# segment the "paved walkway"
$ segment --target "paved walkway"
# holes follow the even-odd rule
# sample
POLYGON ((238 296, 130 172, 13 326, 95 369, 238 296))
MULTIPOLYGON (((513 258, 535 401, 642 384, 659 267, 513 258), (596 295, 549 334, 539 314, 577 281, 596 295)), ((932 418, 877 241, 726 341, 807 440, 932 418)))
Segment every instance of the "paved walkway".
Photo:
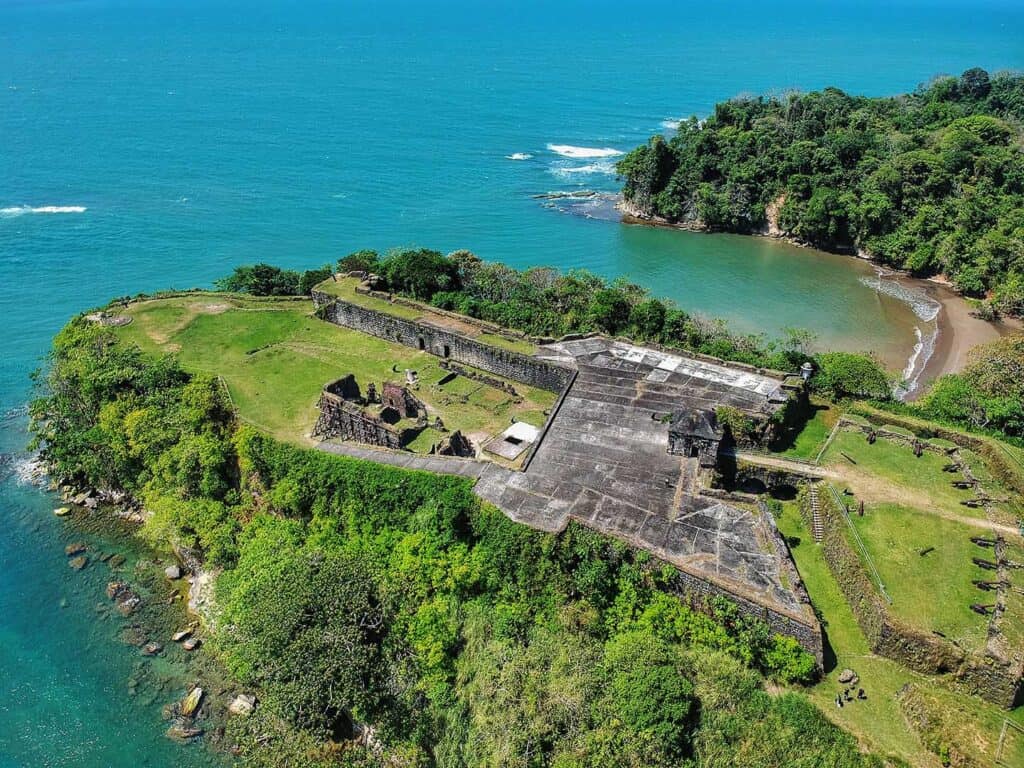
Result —
POLYGON ((841 476, 837 471, 803 462, 789 460, 784 457, 764 455, 764 454, 741 451, 736 451, 731 454, 737 459, 751 464, 779 469, 806 476, 820 478, 830 477, 837 478, 841 476))

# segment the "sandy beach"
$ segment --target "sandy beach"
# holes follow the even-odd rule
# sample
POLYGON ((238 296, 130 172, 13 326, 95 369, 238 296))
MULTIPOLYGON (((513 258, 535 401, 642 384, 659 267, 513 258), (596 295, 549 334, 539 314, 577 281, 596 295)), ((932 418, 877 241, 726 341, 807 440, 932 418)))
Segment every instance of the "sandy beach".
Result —
POLYGON ((1020 333, 1024 327, 1019 320, 1006 320, 998 322, 985 321, 971 314, 971 305, 949 287, 938 282, 927 280, 906 279, 942 305, 936 320, 938 333, 933 351, 917 380, 917 386, 907 399, 912 400, 925 394, 930 383, 941 376, 962 370, 969 361, 968 353, 975 347, 1013 333, 1020 333))

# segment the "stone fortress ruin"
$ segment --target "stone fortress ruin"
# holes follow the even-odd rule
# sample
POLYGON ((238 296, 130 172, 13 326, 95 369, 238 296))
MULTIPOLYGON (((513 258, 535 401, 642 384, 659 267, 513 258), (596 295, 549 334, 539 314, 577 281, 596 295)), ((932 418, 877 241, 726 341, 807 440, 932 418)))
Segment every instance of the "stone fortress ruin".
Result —
MULTIPOLYGON (((600 336, 572 337, 541 344, 533 355, 490 344, 431 319, 446 314, 423 308, 427 317, 407 319, 320 291, 312 292, 317 315, 326 321, 433 354, 453 366, 470 366, 493 375, 557 393, 558 397, 541 429, 513 425, 471 459, 412 455, 403 448, 402 422, 388 424, 382 408, 359 402, 349 383, 331 382, 322 393, 316 435, 352 441, 322 443, 324 450, 406 467, 475 477, 475 492, 516 521, 555 534, 574 521, 644 550, 675 567, 677 593, 696 602, 719 594, 766 622, 776 631, 794 637, 822 663, 822 632, 783 539, 766 507, 755 499, 713 487, 720 460, 750 435, 733 435, 728 420, 719 419, 717 413, 740 414, 759 439, 767 439, 789 405, 805 396, 802 378, 696 355, 687 355, 600 336), (487 455, 522 457, 518 469, 487 459, 487 455)), ((458 315, 461 325, 477 322, 458 315)), ((356 292, 371 293, 364 284, 356 292)))
MULTIPOLYGON (((369 383, 364 396, 354 375, 350 374, 324 385, 318 405, 319 416, 312 435, 325 440, 339 439, 396 450, 403 449, 426 429, 433 429, 442 435, 432 451, 440 455, 471 456, 475 453, 472 443, 458 431, 448 433, 439 417, 429 422, 427 408, 407 386, 388 381, 383 382, 379 395, 374 383, 369 383)), ((415 384, 415 375, 407 371, 408 383, 415 384)))

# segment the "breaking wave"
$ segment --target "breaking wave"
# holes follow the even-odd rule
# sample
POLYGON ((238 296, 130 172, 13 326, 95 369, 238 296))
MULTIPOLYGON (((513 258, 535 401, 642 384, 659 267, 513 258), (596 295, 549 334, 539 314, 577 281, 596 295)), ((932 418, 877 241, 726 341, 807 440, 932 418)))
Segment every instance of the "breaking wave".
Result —
POLYGON ((532 154, 525 152, 516 152, 509 155, 505 155, 506 159, 517 161, 530 160, 528 159, 534 158, 532 154))
MULTIPOLYGON (((919 290, 909 287, 897 279, 892 279, 893 273, 876 266, 876 274, 874 278, 862 277, 860 282, 878 292, 894 298, 908 305, 917 317, 925 323, 933 323, 941 310, 941 303, 919 290)), ((902 374, 903 383, 895 388, 894 394, 897 399, 904 400, 918 389, 921 375, 935 350, 939 332, 937 326, 928 327, 924 332, 920 326, 915 326, 916 341, 902 374)))
POLYGON ((622 155, 622 151, 612 148, 592 148, 569 145, 564 145, 548 144, 547 149, 561 156, 576 159, 584 159, 608 157, 612 157, 622 155))
POLYGON ((887 275, 884 271, 880 270, 875 278, 861 277, 861 283, 879 292, 897 299, 909 305, 916 316, 926 322, 931 322, 938 316, 941 306, 939 302, 920 291, 909 288, 896 280, 886 279, 887 275))
POLYGON ((597 174, 614 175, 616 172, 614 163, 594 163, 581 166, 553 167, 549 169, 552 174, 559 177, 571 177, 580 174, 597 174))
POLYGON ((660 126, 668 130, 677 130, 682 122, 682 118, 668 118, 660 122, 660 126))
POLYGON ((933 355, 938 337, 938 328, 934 329, 925 337, 920 327, 915 327, 916 342, 902 375, 903 384, 896 387, 894 394, 898 399, 903 400, 916 391, 920 385, 920 376, 926 365, 933 355))
POLYGON ((28 206, 16 206, 10 207, 0 208, 0 218, 12 218, 28 214, 67 214, 82 213, 88 209, 83 206, 40 206, 36 207, 28 206))
POLYGON ((19 485, 42 487, 47 483, 47 476, 44 466, 38 454, 16 458, 5 456, 13 466, 11 473, 19 485))

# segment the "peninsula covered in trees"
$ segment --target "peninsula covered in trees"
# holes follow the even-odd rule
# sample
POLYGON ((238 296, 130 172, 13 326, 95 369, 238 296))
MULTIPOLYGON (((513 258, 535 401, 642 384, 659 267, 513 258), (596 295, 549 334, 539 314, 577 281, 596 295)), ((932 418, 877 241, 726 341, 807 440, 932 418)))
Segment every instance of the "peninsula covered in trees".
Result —
MULTIPOLYGON (((557 534, 519 524, 474 492, 474 478, 427 473, 311 447, 307 434, 322 381, 354 366, 365 377, 413 364, 421 372, 425 398, 430 350, 410 349, 330 323, 302 292, 319 270, 292 272, 265 264, 242 267, 220 283, 222 292, 187 291, 115 300, 100 311, 77 316, 57 335, 30 414, 42 459, 73 504, 58 511, 70 520, 93 514, 72 499, 93 494, 139 511, 141 537, 191 571, 199 615, 192 627, 231 691, 243 691, 248 714, 221 713, 231 696, 218 695, 176 731, 231 751, 247 766, 495 768, 760 765, 901 766, 928 754, 989 758, 1005 713, 996 695, 972 696, 890 647, 880 648, 865 607, 882 605, 844 531, 856 526, 894 599, 879 615, 915 648, 926 640, 980 658, 990 636, 1006 643, 1008 661, 1022 645, 1018 575, 1008 574, 1004 612, 989 617, 984 529, 1006 537, 1004 558, 1020 558, 1018 489, 1024 487, 1019 375, 1022 350, 1014 339, 982 350, 960 377, 948 377, 919 405, 892 403, 886 374, 868 357, 839 352, 808 354, 797 337, 779 342, 733 335, 621 281, 543 269, 519 271, 458 251, 448 255, 422 248, 350 253, 328 268, 315 293, 377 303, 397 318, 430 307, 503 322, 510 338, 543 347, 545 334, 599 331, 686 353, 706 350, 787 368, 812 363, 808 409, 766 459, 790 470, 810 467, 844 490, 750 489, 775 521, 828 636, 822 668, 798 642, 721 597, 702 605, 677 598, 672 567, 642 548, 574 522, 557 534), (825 527, 814 530, 814 498, 824 502, 825 527), (963 725, 970 721, 986 736, 983 747, 963 725), (886 544, 898 529, 910 549, 886 544)), ((452 412, 473 407, 472 395, 449 390, 452 412)), ((461 373, 473 390, 486 385, 461 373)))
POLYGON ((656 136, 624 157, 616 167, 624 180, 624 209, 638 218, 715 231, 782 235, 825 250, 857 253, 920 276, 944 275, 965 295, 986 298, 989 310, 1020 316, 1024 308, 1024 75, 996 74, 975 67, 956 77, 941 77, 909 94, 883 98, 852 96, 836 88, 803 94, 735 98, 717 105, 709 118, 682 120, 674 137, 656 136))

